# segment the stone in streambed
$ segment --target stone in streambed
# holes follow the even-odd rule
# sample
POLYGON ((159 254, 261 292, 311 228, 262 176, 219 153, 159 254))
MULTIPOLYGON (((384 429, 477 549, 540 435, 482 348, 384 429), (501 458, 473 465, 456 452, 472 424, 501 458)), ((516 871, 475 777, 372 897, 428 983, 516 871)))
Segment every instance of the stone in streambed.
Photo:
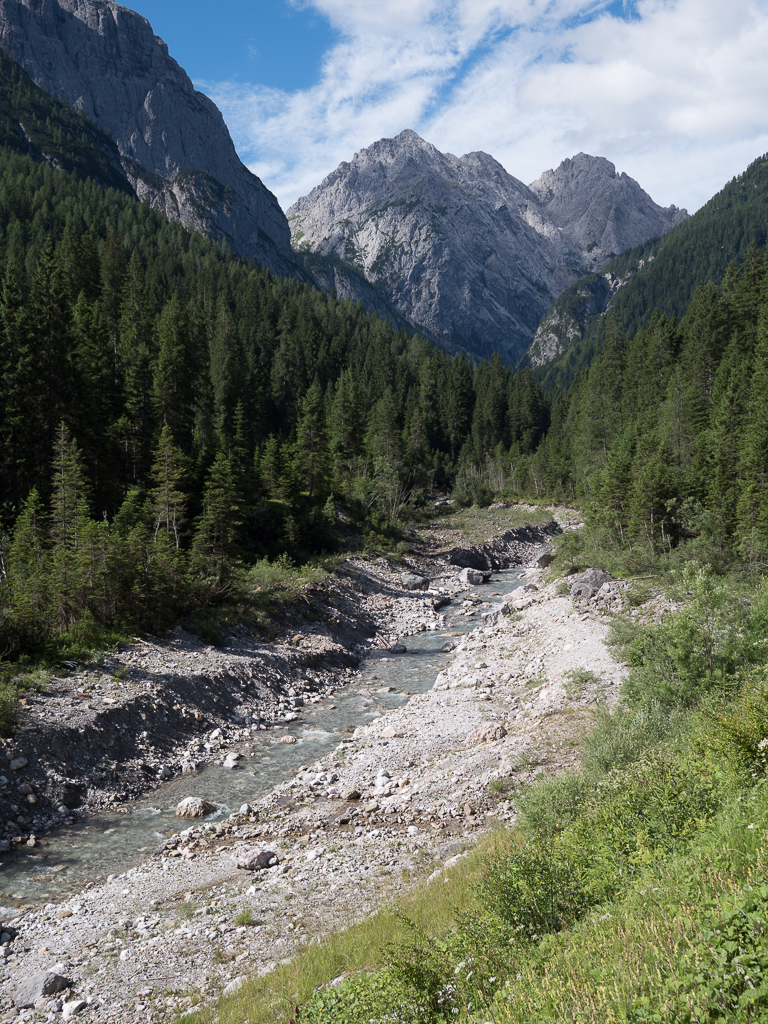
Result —
POLYGON ((506 734, 506 729, 500 723, 488 722, 480 725, 470 732, 466 738, 465 745, 472 746, 487 742, 492 742, 503 738, 506 734))
POLYGON ((484 572, 470 568, 465 568, 460 572, 459 577, 462 583, 470 585, 479 585, 486 582, 486 577, 490 575, 484 572))
POLYGON ((425 590, 429 588, 429 580, 422 576, 412 573, 403 573, 400 578, 401 584, 405 590, 425 590))
POLYGON ((197 818, 204 817, 215 812, 217 808, 209 802, 201 798, 193 797, 188 797, 179 802, 176 809, 176 816, 184 818, 197 818))
POLYGON ((74 999, 69 1001, 64 1002, 62 1008, 62 1013, 65 1020, 83 1011, 89 1005, 84 999, 74 999))

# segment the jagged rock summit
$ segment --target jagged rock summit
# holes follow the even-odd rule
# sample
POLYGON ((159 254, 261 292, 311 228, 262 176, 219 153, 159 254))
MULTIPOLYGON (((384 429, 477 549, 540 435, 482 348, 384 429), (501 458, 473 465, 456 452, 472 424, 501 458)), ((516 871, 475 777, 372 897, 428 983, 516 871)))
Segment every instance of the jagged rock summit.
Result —
POLYGON ((555 297, 595 262, 603 262, 614 244, 624 250, 672 227, 685 213, 674 208, 664 211, 627 174, 617 175, 611 162, 581 154, 528 186, 511 175, 492 157, 479 151, 459 157, 441 152, 409 129, 394 138, 380 140, 345 162, 287 212, 295 248, 342 260, 358 269, 403 316, 439 339, 449 351, 461 348, 482 359, 496 350, 507 363, 516 363, 528 348, 539 322, 555 297))
POLYGON ((123 171, 139 196, 167 216, 209 236, 225 239, 236 253, 258 258, 280 274, 295 273, 286 219, 273 194, 240 161, 219 110, 211 100, 197 90, 144 17, 110 0, 0 0, 0 45, 15 58, 37 85, 79 110, 111 133, 122 157, 123 171))
POLYGON ((574 157, 564 160, 556 170, 545 171, 529 188, 537 197, 541 211, 583 255, 588 268, 595 271, 609 258, 663 234, 687 218, 687 212, 673 205, 666 208, 659 207, 636 181, 624 173, 617 173, 614 164, 606 159, 581 153, 574 157))

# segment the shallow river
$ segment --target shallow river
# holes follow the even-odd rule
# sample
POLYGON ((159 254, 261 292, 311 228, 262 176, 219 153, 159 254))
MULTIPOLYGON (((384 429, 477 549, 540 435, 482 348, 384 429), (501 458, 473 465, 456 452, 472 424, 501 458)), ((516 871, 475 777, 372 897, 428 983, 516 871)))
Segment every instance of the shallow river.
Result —
MULTIPOLYGON (((359 675, 351 684, 319 703, 300 708, 300 718, 288 727, 252 734, 253 748, 234 770, 206 764, 195 776, 180 775, 130 805, 126 813, 105 812, 91 815, 82 822, 47 835, 42 846, 7 856, 0 867, 0 921, 26 907, 58 901, 90 880, 120 872, 144 860, 163 839, 188 825, 175 816, 176 804, 190 794, 210 800, 219 810, 207 820, 223 819, 244 803, 257 801, 282 782, 295 776, 299 768, 324 756, 358 726, 406 703, 411 695, 430 690, 438 673, 447 665, 450 655, 439 650, 450 636, 468 632, 479 624, 483 608, 467 619, 459 600, 447 607, 446 628, 405 638, 406 654, 385 656, 375 655, 361 663, 359 675), (279 739, 288 733, 298 738, 295 744, 280 744, 279 739), (361 689, 372 690, 370 697, 358 694, 361 689), (385 687, 394 687, 394 693, 379 693, 385 687)), ((494 575, 489 585, 471 589, 493 605, 519 584, 520 570, 509 570, 494 575)))

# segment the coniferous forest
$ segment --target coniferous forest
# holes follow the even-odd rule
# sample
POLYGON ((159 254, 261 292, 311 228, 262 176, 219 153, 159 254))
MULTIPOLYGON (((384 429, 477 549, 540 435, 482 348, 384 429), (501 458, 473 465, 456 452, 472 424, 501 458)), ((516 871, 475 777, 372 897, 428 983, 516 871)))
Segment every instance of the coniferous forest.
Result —
POLYGON ((398 523, 404 504, 422 504, 428 492, 452 487, 459 467, 481 461, 485 450, 530 455, 546 428, 547 406, 528 371, 515 375, 497 360, 478 369, 389 324, 296 280, 284 280, 153 213, 140 201, 4 149, 0 164, 0 244, 2 248, 0 468, 4 536, 3 625, 6 649, 32 649, 59 633, 96 624, 140 627, 167 620, 195 601, 215 601, 228 592, 237 563, 286 553, 298 561, 335 546, 336 502, 343 502, 351 518, 384 535, 398 523))
POLYGON ((0 516, 2 524, 0 626, 4 654, 42 653, 66 634, 156 627, 196 604, 216 603, 231 594, 241 565, 284 555, 300 562, 337 547, 341 517, 346 533, 392 544, 401 523, 439 491, 463 503, 488 503, 494 496, 586 502, 591 521, 622 545, 673 546, 704 533, 723 553, 761 550, 768 520, 768 289, 765 260, 756 246, 718 282, 702 282, 680 321, 658 313, 628 338, 616 311, 604 322, 602 349, 568 389, 544 394, 527 368, 515 372, 496 358, 477 367, 346 302, 294 279, 280 280, 251 261, 234 257, 226 246, 169 223, 129 193, 96 183, 90 173, 108 174, 109 139, 90 139, 97 130, 34 87, 9 61, 0 98, 7 116, 22 105, 42 147, 55 145, 68 171, 11 144, 11 127, 0 152, 0 516))

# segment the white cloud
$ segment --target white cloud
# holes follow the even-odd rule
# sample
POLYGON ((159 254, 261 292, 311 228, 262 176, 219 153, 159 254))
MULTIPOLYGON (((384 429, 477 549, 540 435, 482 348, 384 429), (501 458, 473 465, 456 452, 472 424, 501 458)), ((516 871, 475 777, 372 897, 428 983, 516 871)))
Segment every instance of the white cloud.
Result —
POLYGON ((605 2, 570 0, 311 0, 306 4, 327 17, 342 39, 325 56, 319 81, 311 88, 291 93, 222 83, 203 85, 222 109, 241 155, 287 207, 358 149, 410 126, 441 149, 459 154, 480 149, 492 154, 513 174, 527 182, 580 150, 607 157, 638 180, 658 202, 696 208, 732 176, 768 149, 768 81, 764 59, 768 48, 768 0, 636 0, 626 18, 610 12, 605 2))

